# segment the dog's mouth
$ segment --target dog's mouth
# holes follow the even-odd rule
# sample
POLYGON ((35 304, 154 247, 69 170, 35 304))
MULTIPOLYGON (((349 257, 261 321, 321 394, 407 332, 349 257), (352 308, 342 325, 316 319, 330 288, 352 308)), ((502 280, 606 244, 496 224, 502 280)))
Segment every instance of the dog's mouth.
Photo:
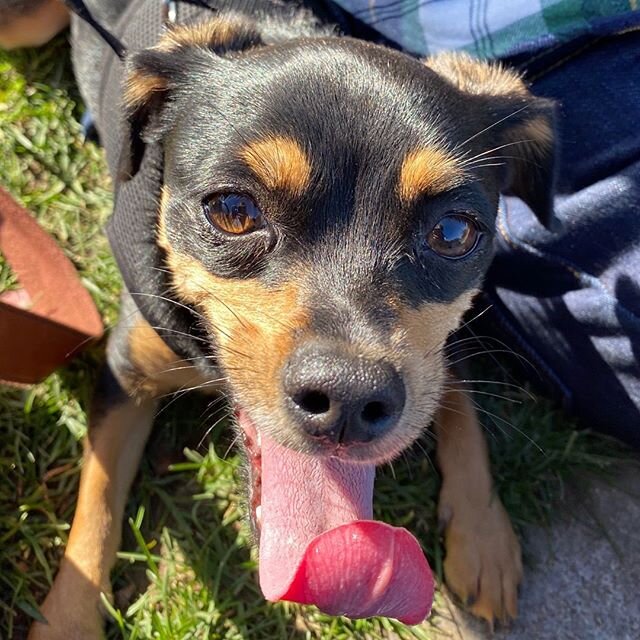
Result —
POLYGON ((358 618, 381 616, 396 618, 406 624, 419 624, 430 613, 434 587, 432 574, 418 542, 408 531, 371 519, 375 465, 330 457, 304 454, 279 444, 259 431, 244 410, 237 410, 236 417, 243 434, 245 448, 250 464, 250 504, 253 519, 259 534, 259 570, 260 584, 265 597, 271 601, 287 600, 303 604, 314 604, 325 613, 358 618))

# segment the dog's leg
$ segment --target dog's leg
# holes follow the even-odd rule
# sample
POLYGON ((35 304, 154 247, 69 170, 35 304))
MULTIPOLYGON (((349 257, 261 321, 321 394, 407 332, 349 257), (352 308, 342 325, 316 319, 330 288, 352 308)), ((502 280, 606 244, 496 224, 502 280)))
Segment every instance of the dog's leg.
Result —
POLYGON ((102 634, 102 619, 99 609, 101 591, 110 594, 109 575, 120 540, 121 523, 128 490, 136 472, 141 454, 151 428, 156 403, 149 399, 138 402, 130 398, 118 387, 114 390, 108 387, 117 385, 108 368, 96 391, 96 408, 92 411, 91 424, 84 448, 84 459, 76 510, 64 557, 52 588, 40 610, 49 624, 33 624, 29 640, 67 640, 100 638, 102 634), (98 403, 105 397, 109 397, 108 406, 100 407, 98 403))
POLYGON ((522 574, 520 547, 505 509, 493 489, 487 447, 475 408, 467 393, 454 389, 445 393, 434 423, 437 442, 437 459, 442 475, 442 485, 439 501, 439 517, 445 533, 446 558, 444 564, 444 573, 448 586, 468 606, 472 613, 487 620, 492 628, 495 620, 507 622, 517 616, 517 590, 522 574))
POLYGON ((154 397, 183 385, 193 384, 200 376, 178 359, 137 312, 129 313, 132 305, 125 295, 121 322, 110 337, 108 349, 108 364, 95 393, 85 451, 77 506, 65 554, 52 588, 41 609, 49 624, 33 623, 28 640, 91 640, 101 637, 103 623, 100 611, 100 592, 110 593, 110 573, 120 541, 122 521, 126 498, 152 425, 156 404, 154 397))

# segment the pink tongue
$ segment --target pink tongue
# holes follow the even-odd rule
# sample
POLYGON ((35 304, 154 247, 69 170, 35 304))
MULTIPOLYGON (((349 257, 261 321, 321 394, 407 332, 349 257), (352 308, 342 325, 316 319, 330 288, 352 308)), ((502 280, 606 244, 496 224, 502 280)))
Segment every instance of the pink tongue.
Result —
POLYGON ((430 569, 417 541, 407 530, 371 520, 375 466, 349 463, 333 458, 321 458, 297 453, 262 436, 262 466, 260 564, 260 584, 266 598, 273 601, 284 600, 315 605, 328 614, 360 618, 378 615, 396 618, 407 624, 416 624, 425 619, 431 608, 434 585, 430 569))

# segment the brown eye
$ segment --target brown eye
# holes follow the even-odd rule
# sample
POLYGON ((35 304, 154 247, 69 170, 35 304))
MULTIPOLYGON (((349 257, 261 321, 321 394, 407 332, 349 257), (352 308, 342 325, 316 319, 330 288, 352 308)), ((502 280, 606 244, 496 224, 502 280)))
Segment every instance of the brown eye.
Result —
POLYGON ((230 193, 232 194, 215 194, 207 198, 203 203, 204 214, 211 225, 228 234, 238 235, 245 234, 263 227, 264 221, 262 213, 253 199, 248 196, 230 193))
POLYGON ((482 234, 475 220, 466 214, 449 214, 441 218, 427 236, 427 244, 434 252, 443 257, 451 259, 461 258, 471 253, 476 247, 482 234))

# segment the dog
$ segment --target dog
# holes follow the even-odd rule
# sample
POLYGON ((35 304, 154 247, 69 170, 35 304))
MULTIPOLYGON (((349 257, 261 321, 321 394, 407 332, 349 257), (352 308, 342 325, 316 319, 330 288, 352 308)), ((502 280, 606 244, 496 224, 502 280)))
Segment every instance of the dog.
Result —
MULTIPOLYGON (((520 546, 504 508, 493 491, 487 449, 475 408, 446 359, 446 343, 468 310, 490 264, 500 192, 522 197, 544 225, 552 218, 555 104, 532 95, 516 72, 459 54, 442 54, 422 61, 383 46, 341 35, 307 9, 266 5, 255 14, 220 11, 154 30, 144 48, 129 39, 123 64, 115 58, 104 68, 104 42, 77 19, 72 26, 75 67, 83 96, 94 113, 116 186, 116 211, 109 235, 126 283, 119 325, 109 335, 105 370, 95 391, 76 511, 62 563, 41 611, 48 624, 33 623, 29 639, 101 637, 100 592, 110 593, 109 575, 119 544, 124 505, 161 396, 182 388, 216 384, 230 399, 249 465, 249 517, 260 546, 260 582, 266 597, 315 603, 324 611, 360 617, 379 613, 418 623, 427 614, 431 597, 416 596, 416 575, 430 590, 413 540, 370 523, 374 466, 395 458, 432 424, 442 480, 438 511, 446 546, 444 573, 448 586, 474 614, 492 623, 515 618, 522 571, 520 546), (342 590, 323 556, 338 550, 357 582, 342 590), (388 543, 412 562, 371 560, 388 543), (300 571, 302 565, 328 584, 312 587, 300 571), (382 594, 372 591, 383 570, 390 572, 382 594), (118 95, 100 96, 110 77, 118 95)), ((106 28, 132 23, 130 2, 89 5, 106 28)))

